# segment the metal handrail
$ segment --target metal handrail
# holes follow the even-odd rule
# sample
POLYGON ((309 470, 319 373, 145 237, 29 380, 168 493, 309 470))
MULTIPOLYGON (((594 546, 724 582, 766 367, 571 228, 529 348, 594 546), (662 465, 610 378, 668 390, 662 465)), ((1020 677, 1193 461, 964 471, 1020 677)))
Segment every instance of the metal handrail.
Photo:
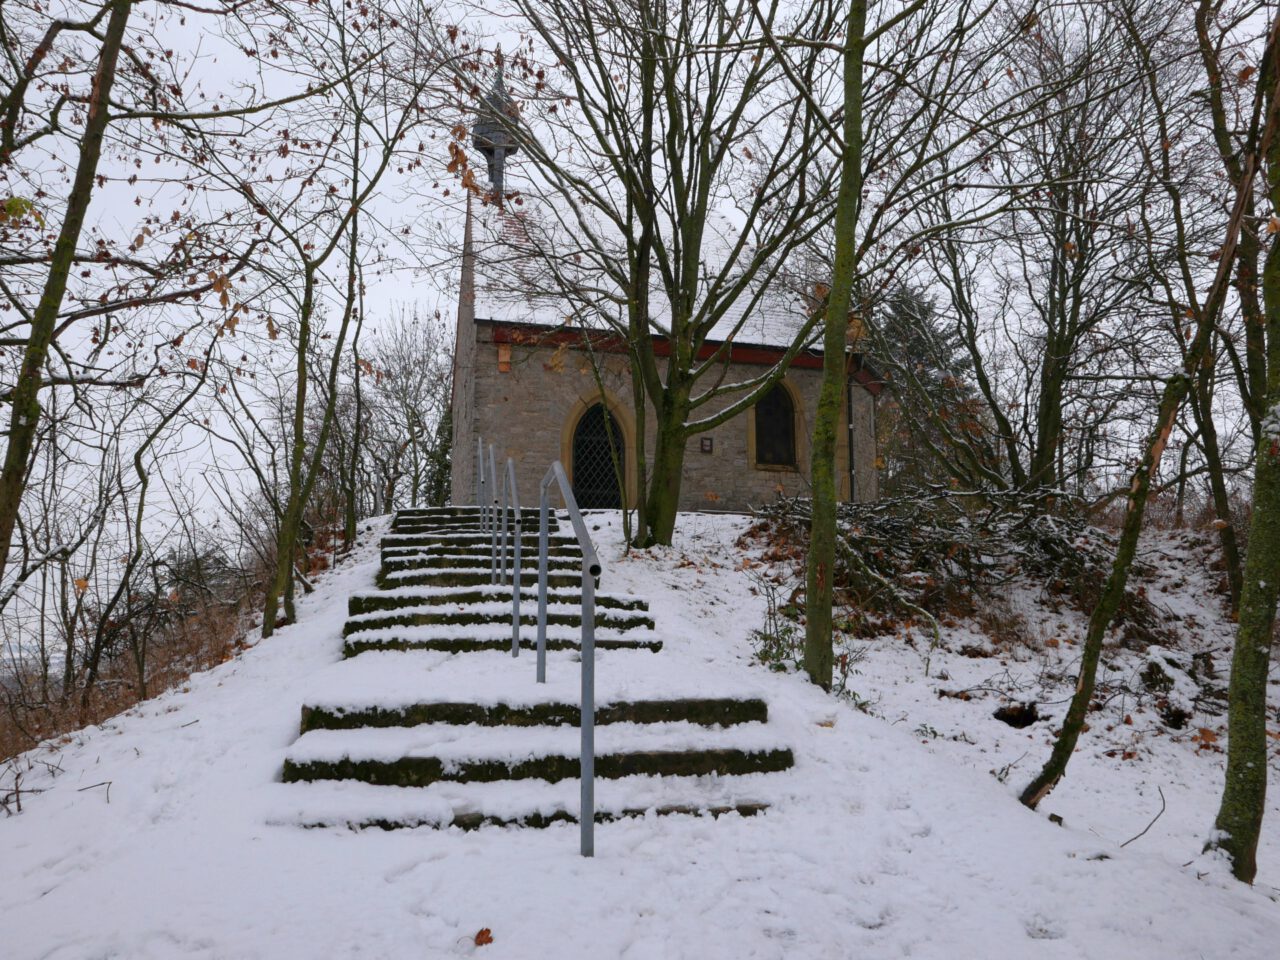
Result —
POLYGON ((480 512, 480 529, 482 534, 487 532, 487 495, 486 477, 484 467, 484 443, 482 437, 477 437, 475 493, 476 497, 476 503, 480 512))
MULTIPOLYGON (((507 500, 505 490, 509 485, 510 493, 510 507, 514 511, 512 565, 511 570, 512 598, 512 644, 511 653, 513 657, 519 657, 519 644, 521 589, 522 516, 516 480, 514 459, 508 457, 504 482, 504 504, 507 500)), ((503 549, 502 566, 505 574, 507 562, 507 519, 504 513, 503 528, 503 549)))
POLYGON ((490 584, 498 583, 497 568, 498 525, 499 494, 498 481, 495 459, 495 446, 491 443, 488 448, 488 456, 489 470, 488 481, 490 485, 491 509, 490 535, 491 539, 490 576, 490 584))
POLYGON ((555 460, 540 483, 538 614, 537 637, 537 682, 544 683, 546 676, 546 639, 549 553, 549 488, 553 481, 558 484, 582 555, 581 661, 580 849, 582 857, 594 856, 594 649, 595 591, 601 572, 600 564, 561 462, 555 460))

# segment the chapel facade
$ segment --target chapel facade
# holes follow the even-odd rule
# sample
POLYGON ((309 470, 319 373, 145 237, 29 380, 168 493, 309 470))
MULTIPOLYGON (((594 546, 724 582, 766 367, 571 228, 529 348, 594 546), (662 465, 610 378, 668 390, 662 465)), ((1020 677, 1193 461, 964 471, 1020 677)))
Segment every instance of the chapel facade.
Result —
MULTIPOLYGON (((502 116, 514 113, 499 72, 473 131, 473 144, 486 158, 494 203, 482 208, 492 226, 489 258, 478 254, 470 198, 465 225, 452 383, 452 503, 475 503, 478 443, 494 446, 499 467, 513 457, 523 506, 536 505, 540 482, 553 461, 562 461, 580 508, 635 508, 641 495, 638 458, 642 450, 651 454, 656 441, 653 413, 645 417, 646 434, 641 445, 633 408, 629 358, 621 338, 607 331, 546 320, 531 303, 490 295, 484 279, 486 262, 499 263, 507 288, 520 287, 520 248, 528 232, 517 228, 521 216, 502 210, 504 161, 519 148, 502 116)), ((794 357, 781 380, 750 409, 687 441, 678 509, 744 512, 782 497, 808 494, 809 445, 824 363, 820 352, 807 349, 794 357)), ((882 383, 856 351, 847 354, 842 417, 836 445, 840 499, 869 502, 877 497, 876 401, 882 383)), ((752 326, 739 319, 729 342, 707 340, 696 359, 716 359, 716 383, 748 383, 781 361, 794 334, 782 324, 752 326), (773 341, 747 342, 743 330, 778 330, 773 341)), ((705 420, 735 402, 735 395, 716 397, 698 408, 697 417, 705 420)), ((653 347, 664 380, 668 343, 656 334, 653 347)), ((792 319, 802 322, 811 306, 792 300, 792 319)))
MULTIPOLYGON (((523 503, 535 504, 540 481, 553 461, 562 461, 581 508, 636 507, 640 495, 636 419, 632 410, 629 360, 623 348, 608 336, 572 328, 477 318, 465 303, 459 311, 454 363, 452 489, 453 503, 474 503, 477 442, 494 445, 499 464, 513 457, 523 503)), ((822 373, 822 354, 810 351, 796 356, 782 379, 755 407, 688 441, 683 467, 679 509, 745 512, 779 497, 808 494, 809 441, 822 373)), ((878 492, 875 419, 880 383, 857 354, 850 354, 837 450, 840 500, 874 500, 878 492)), ((777 346, 733 344, 729 349, 728 374, 746 381, 776 363, 786 351, 777 346)), ((733 398, 714 399, 698 411, 702 418, 728 406, 733 398)), ((647 417, 643 450, 652 452, 655 440, 652 415, 647 417)), ((709 342, 703 350, 713 351, 722 345, 709 342)), ((663 344, 654 344, 661 358, 663 344)))

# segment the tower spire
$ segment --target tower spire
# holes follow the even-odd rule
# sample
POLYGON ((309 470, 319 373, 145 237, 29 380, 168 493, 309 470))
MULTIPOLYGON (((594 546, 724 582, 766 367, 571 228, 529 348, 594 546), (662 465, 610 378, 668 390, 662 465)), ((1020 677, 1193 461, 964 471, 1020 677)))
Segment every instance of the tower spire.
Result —
POLYGON ((473 235, 472 195, 468 192, 466 202, 458 313, 458 325, 474 324, 476 295, 475 286, 475 255, 473 235))
POLYGON ((505 84, 504 73, 504 61, 500 47, 495 52, 496 66, 492 88, 482 99, 473 133, 473 145, 486 157, 490 185, 500 207, 503 202, 505 187, 505 163, 507 158, 518 151, 518 145, 512 129, 518 117, 514 102, 505 84))

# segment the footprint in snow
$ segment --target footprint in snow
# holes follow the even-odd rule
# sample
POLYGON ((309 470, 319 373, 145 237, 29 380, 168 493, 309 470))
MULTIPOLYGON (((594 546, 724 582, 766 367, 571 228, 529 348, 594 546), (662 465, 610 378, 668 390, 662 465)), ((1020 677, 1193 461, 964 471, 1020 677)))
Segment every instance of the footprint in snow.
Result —
POLYGON ((1025 922, 1025 927, 1028 938, 1040 940, 1052 940, 1063 939, 1066 935, 1061 926, 1054 921, 1037 913, 1025 922))

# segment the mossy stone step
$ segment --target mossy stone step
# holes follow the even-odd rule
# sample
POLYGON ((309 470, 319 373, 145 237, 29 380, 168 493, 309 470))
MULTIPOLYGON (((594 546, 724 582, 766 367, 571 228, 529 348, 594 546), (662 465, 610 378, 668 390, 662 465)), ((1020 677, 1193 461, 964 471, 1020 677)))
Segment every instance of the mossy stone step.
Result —
MULTIPOLYGON (((442 829, 454 828, 465 831, 473 831, 486 827, 517 827, 541 829, 560 823, 579 823, 579 814, 561 809, 549 812, 535 811, 514 816, 490 814, 473 810, 455 811, 451 820, 443 821, 434 818, 407 816, 392 818, 381 817, 344 819, 341 823, 330 820, 309 822, 303 821, 299 825, 307 829, 342 827, 354 830, 374 829, 389 830, 428 827, 442 829)), ((616 811, 596 810, 593 821, 602 824, 650 816, 708 816, 714 818, 734 814, 747 818, 769 810, 768 803, 744 802, 736 804, 701 806, 694 804, 673 804, 644 808, 626 808, 616 811)))
MULTIPOLYGON (((466 522, 471 521, 480 522, 480 507, 434 507, 427 509, 400 509, 392 519, 392 524, 449 524, 460 521, 466 522)), ((538 507, 520 507, 520 516, 526 520, 538 520, 538 507)), ((507 514, 508 518, 516 518, 516 509, 508 509, 507 514)), ((499 503, 498 510, 498 522, 502 521, 503 510, 499 503)))
MULTIPOLYGON (((399 534, 384 536, 380 541, 380 549, 385 550, 401 548, 406 549, 419 549, 454 546, 465 547, 482 547, 489 550, 492 540, 491 535, 474 532, 467 532, 441 536, 426 534, 399 534)), ((554 547, 569 547, 580 552, 575 539, 563 537, 557 533, 549 537, 549 546, 554 547)), ((531 547, 536 550, 539 540, 536 530, 532 533, 524 532, 521 537, 522 549, 531 547)), ((509 544, 514 543, 514 536, 509 536, 508 540, 509 544)))
MULTIPOLYGON (((481 508, 474 503, 455 503, 447 507, 400 507, 396 513, 397 517, 427 517, 468 515, 468 513, 479 513, 481 508)), ((538 507, 522 507, 525 513, 538 513, 538 507)))
MULTIPOLYGON (((480 567, 489 567, 493 562, 493 552, 487 547, 475 550, 452 547, 440 550, 385 550, 380 559, 384 570, 415 570, 419 568, 449 566, 448 559, 463 559, 480 567)), ((582 554, 577 550, 549 550, 547 568, 558 567, 582 567, 582 554)), ((520 570, 538 570, 538 549, 520 551, 520 570)), ((515 567, 516 559, 514 550, 507 550, 507 569, 515 567)), ((498 564, 502 567, 502 550, 498 550, 498 564)))
MULTIPOLYGON (((346 639, 343 649, 344 658, 350 658, 365 652, 425 650, 441 652, 456 653, 509 650, 511 646, 511 636, 459 637, 413 638, 363 638, 357 633, 346 639)), ((595 647, 599 650, 632 650, 658 653, 663 648, 663 641, 654 639, 595 638, 595 647)), ((580 640, 548 637, 546 641, 546 650, 580 650, 580 640)), ((536 650, 536 636, 520 634, 520 650, 536 650)))
MULTIPOLYGON (((418 537, 434 537, 445 538, 457 536, 470 536, 491 539, 493 535, 491 531, 481 528, 479 524, 451 524, 446 527, 415 524, 407 524, 400 526, 393 526, 388 532, 387 536, 418 537)), ((538 528, 536 524, 530 526, 526 521, 520 532, 522 536, 538 536, 538 528)), ((508 526, 508 539, 516 533, 514 526, 508 526)), ((559 534, 559 530, 552 528, 549 532, 559 534)), ((501 538, 501 527, 499 526, 497 537, 501 538)))
MULTIPOLYGON (((481 612, 455 611, 399 613, 390 610, 383 615, 347 621, 343 630, 343 636, 348 637, 365 631, 395 627, 420 626, 465 626, 489 624, 508 624, 512 622, 510 609, 499 612, 481 612)), ((609 610, 597 610, 594 619, 595 627, 621 630, 642 629, 654 630, 654 619, 640 614, 614 612, 609 610)), ((547 625, 580 627, 583 619, 579 613, 547 612, 547 625)), ((527 607, 522 607, 521 625, 537 627, 536 612, 526 613, 527 607)))
MULTIPOLYGON (((399 560, 410 560, 428 557, 453 555, 490 558, 494 550, 489 543, 467 544, 442 543, 437 542, 427 546, 403 547, 389 547, 381 549, 381 559, 383 563, 399 560)), ((566 543, 558 543, 548 547, 548 556, 554 558, 581 558, 582 554, 576 544, 566 543)), ((527 562, 532 558, 535 562, 539 552, 537 542, 521 542, 522 561, 527 562)), ((514 552, 514 542, 508 541, 508 556, 514 552)), ((497 550, 501 557, 501 543, 497 550)))
MULTIPOLYGON (((341 730, 368 727, 405 727, 436 723, 491 726, 578 726, 580 722, 580 704, 551 702, 515 706, 504 704, 481 704, 469 702, 433 702, 408 705, 392 709, 374 706, 354 709, 303 706, 300 733, 318 729, 341 730)), ((686 722, 709 726, 768 721, 768 710, 765 701, 755 698, 720 697, 624 701, 596 706, 595 724, 686 722)))
MULTIPOLYGON (((464 782, 490 782, 502 780, 537 779, 553 782, 579 777, 579 757, 553 754, 516 760, 495 759, 447 760, 429 756, 403 757, 393 760, 338 758, 329 760, 285 761, 283 779, 287 782, 318 780, 355 780, 383 786, 426 786, 441 781, 464 782)), ((688 750, 659 750, 597 754, 595 761, 595 776, 609 779, 630 776, 727 776, 782 771, 794 766, 793 752, 788 748, 775 748, 756 751, 736 748, 688 750)))
MULTIPOLYGON (((417 507, 403 508, 397 511, 396 518, 424 518, 470 516, 479 516, 482 507, 476 505, 458 505, 443 507, 417 507)), ((539 507, 522 507, 520 511, 525 516, 538 516, 539 507)))
MULTIPOLYGON (((449 586, 453 587, 491 585, 489 570, 468 571, 453 569, 433 571, 429 570, 400 572, 394 571, 382 571, 376 576, 375 584, 382 589, 417 586, 449 586)), ((558 588, 577 588, 581 586, 581 573, 566 574, 552 571, 548 575, 548 586, 558 588)), ((536 568, 529 582, 536 582, 536 568)))
MULTIPOLYGON (((450 605, 509 602, 511 598, 511 591, 509 585, 488 591, 463 589, 455 592, 430 594, 405 594, 393 593, 352 595, 349 599, 347 612, 353 616, 368 613, 432 605, 450 605)), ((644 599, 603 594, 596 594, 595 599, 596 609, 648 611, 648 604, 644 599)), ((548 603, 581 605, 581 593, 576 591, 548 590, 548 603)), ((522 605, 528 603, 536 604, 538 599, 535 576, 533 586, 526 583, 521 592, 522 605)))
MULTIPOLYGON (((492 565, 492 557, 489 553, 473 555, 454 554, 419 557, 412 560, 389 560, 383 562, 383 569, 433 569, 437 568, 458 569, 490 569, 492 565)), ((552 556, 548 558, 548 570, 581 569, 582 565, 581 557, 552 556)), ((536 570, 538 565, 536 556, 527 556, 522 554, 521 570, 536 570)), ((511 559, 509 554, 508 562, 510 566, 511 559)))
MULTIPOLYGON (((486 524, 482 524, 477 516, 475 519, 455 518, 435 520, 410 520, 393 522, 390 528, 391 533, 410 533, 437 534, 452 531, 491 534, 486 524)), ((521 518, 521 527, 523 532, 538 532, 539 518, 526 516, 521 518)), ((507 523, 509 534, 515 529, 515 517, 510 517, 507 523)), ((497 522, 499 535, 501 535, 502 521, 500 517, 497 522)), ((548 528, 555 529, 550 523, 548 528)))

